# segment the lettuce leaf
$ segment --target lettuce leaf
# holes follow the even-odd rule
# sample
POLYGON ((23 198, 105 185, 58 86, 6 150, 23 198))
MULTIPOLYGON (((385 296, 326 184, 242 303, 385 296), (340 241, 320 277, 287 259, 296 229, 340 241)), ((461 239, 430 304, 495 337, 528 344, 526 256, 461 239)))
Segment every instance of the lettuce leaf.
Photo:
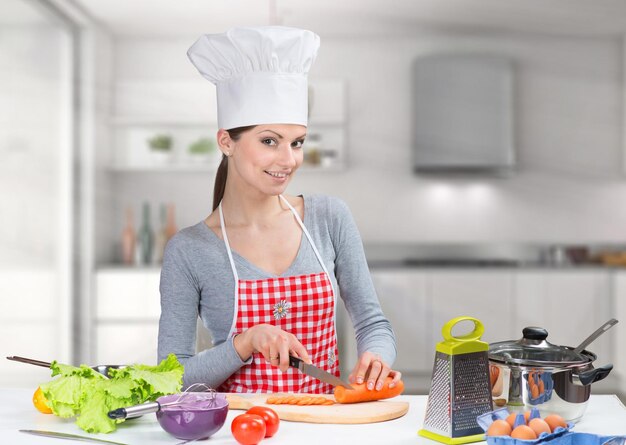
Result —
POLYGON ((109 380, 86 365, 76 367, 52 362, 52 376, 60 376, 47 383, 40 385, 50 407, 55 415, 66 418, 77 416, 76 423, 80 428, 90 433, 106 433, 114 431, 117 423, 124 420, 112 420, 106 414, 111 410, 156 400, 159 396, 181 392, 184 369, 174 354, 171 354, 157 366, 151 366, 138 364, 119 369, 111 370, 109 380))

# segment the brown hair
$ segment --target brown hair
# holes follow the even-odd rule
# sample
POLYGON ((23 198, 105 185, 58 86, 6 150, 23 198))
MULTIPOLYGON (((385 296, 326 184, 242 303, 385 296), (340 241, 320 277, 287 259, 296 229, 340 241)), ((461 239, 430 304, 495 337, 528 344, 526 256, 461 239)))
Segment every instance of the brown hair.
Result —
MULTIPOLYGON (((224 153, 217 170, 214 184, 213 201, 212 210, 215 210, 219 205, 224 195, 228 169, 228 157, 224 153)), ((249 130, 253 129, 255 125, 250 126, 244 126, 226 130, 229 134, 230 138, 235 142, 239 140, 242 134, 249 130)))

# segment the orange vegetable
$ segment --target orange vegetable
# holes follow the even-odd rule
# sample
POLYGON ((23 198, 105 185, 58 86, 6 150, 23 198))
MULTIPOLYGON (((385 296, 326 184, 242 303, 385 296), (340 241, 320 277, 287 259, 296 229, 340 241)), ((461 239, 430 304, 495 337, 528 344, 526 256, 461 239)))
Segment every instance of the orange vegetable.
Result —
POLYGON ((490 380, 491 388, 493 388, 498 378, 500 372, 498 367, 494 365, 490 365, 489 370, 490 368, 490 380))
POLYGON ((346 389, 342 386, 337 386, 334 391, 334 396, 336 401, 343 404, 365 402, 390 398, 400 395, 404 389, 404 383, 400 380, 393 389, 388 387, 392 380, 393 379, 389 376, 380 390, 368 390, 365 382, 361 384, 352 384, 353 390, 346 389))
POLYGON ((47 400, 44 395, 40 387, 39 386, 33 395, 33 403, 37 410, 45 414, 52 414, 52 410, 48 405, 47 400))
POLYGON ((284 404, 304 406, 313 405, 331 405, 335 403, 333 400, 320 396, 297 396, 294 395, 290 396, 271 396, 267 398, 265 403, 273 405, 277 405, 284 404))

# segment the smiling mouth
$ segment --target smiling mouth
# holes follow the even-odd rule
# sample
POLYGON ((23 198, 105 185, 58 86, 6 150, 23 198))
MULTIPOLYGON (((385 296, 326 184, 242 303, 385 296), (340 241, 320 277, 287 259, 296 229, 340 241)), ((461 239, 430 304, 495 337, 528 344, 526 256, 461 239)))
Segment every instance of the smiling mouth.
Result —
POLYGON ((279 178, 280 179, 285 178, 290 175, 288 174, 290 173, 280 172, 276 172, 266 171, 264 172, 275 178, 279 178))

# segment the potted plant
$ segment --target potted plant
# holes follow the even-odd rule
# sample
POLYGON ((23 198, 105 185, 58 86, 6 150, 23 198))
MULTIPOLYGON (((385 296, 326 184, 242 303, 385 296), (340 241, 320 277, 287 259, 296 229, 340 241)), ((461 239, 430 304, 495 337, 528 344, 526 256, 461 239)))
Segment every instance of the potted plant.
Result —
POLYGON ((206 137, 202 137, 197 140, 188 146, 188 151, 189 157, 191 161, 198 162, 207 162, 213 159, 217 151, 216 148, 216 144, 214 140, 210 138, 206 137))
POLYGON ((172 136, 165 134, 158 134, 148 139, 148 144, 154 159, 160 163, 168 162, 171 160, 172 150, 172 136))

